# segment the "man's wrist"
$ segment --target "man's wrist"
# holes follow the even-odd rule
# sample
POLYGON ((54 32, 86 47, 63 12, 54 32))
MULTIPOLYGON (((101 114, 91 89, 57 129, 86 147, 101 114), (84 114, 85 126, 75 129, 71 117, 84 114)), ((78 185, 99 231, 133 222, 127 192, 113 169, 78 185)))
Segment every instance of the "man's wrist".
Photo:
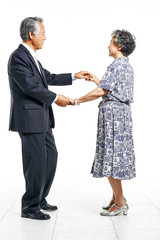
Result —
POLYGON ((58 94, 56 94, 56 96, 54 100, 54 104, 56 102, 58 98, 58 94))
POLYGON ((72 75, 72 81, 75 81, 76 80, 75 73, 70 74, 72 75))

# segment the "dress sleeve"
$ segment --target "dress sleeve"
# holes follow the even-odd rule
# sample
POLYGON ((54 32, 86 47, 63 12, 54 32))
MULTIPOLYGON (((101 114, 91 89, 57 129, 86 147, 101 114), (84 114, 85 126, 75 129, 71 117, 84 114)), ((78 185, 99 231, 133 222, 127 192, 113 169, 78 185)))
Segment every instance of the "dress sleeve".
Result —
POLYGON ((106 90, 112 91, 114 88, 118 80, 119 76, 119 69, 118 65, 114 64, 111 64, 107 69, 100 82, 99 87, 103 89, 108 89, 106 90))

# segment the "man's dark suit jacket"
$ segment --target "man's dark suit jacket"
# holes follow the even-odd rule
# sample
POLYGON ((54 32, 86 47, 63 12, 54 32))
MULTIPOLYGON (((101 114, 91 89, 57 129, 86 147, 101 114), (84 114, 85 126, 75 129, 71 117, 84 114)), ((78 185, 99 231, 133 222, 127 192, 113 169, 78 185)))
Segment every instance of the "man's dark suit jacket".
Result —
POLYGON ((12 53, 9 59, 8 66, 9 83, 10 87, 11 95, 11 102, 10 117, 9 130, 14 131, 26 133, 42 133, 47 131, 49 123, 51 128, 54 128, 54 117, 51 105, 56 97, 55 93, 48 90, 48 85, 60 85, 58 86, 67 85, 71 85, 72 81, 71 74, 50 74, 50 72, 43 68, 39 62, 40 67, 41 73, 40 73, 34 60, 32 56, 28 50, 21 44, 20 44, 18 48, 12 53))

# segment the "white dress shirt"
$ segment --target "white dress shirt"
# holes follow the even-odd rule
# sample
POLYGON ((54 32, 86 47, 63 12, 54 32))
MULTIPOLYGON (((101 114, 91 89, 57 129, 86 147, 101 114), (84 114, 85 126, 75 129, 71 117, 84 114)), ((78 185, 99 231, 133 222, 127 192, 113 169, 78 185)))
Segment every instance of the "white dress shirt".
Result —
POLYGON ((38 69, 40 73, 41 73, 40 69, 37 58, 38 53, 35 51, 25 43, 23 41, 22 45, 27 48, 27 49, 30 53, 34 59, 38 69))

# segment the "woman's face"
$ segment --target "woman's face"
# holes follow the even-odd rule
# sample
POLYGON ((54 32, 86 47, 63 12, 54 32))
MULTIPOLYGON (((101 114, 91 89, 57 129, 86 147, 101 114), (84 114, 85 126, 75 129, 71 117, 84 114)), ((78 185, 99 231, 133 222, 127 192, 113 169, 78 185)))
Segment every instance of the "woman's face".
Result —
POLYGON ((110 42, 110 45, 108 46, 109 52, 109 56, 111 56, 116 59, 120 52, 120 50, 121 48, 117 46, 114 42, 114 38, 113 36, 110 42))

